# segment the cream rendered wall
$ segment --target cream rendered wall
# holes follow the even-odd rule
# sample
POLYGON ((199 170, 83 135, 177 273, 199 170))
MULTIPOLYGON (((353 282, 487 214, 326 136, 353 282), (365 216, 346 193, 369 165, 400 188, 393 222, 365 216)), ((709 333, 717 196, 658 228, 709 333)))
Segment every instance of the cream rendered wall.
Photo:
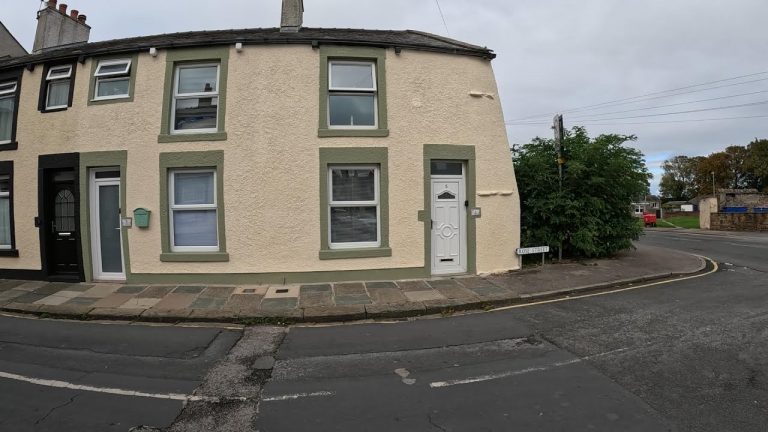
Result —
POLYGON ((42 154, 112 150, 128 150, 127 208, 145 207, 153 211, 149 229, 129 229, 131 273, 255 273, 418 267, 424 266, 423 222, 417 221, 417 211, 423 209, 423 144, 459 144, 476 146, 477 192, 496 194, 476 198, 484 213, 477 221, 477 272, 489 272, 514 269, 519 265, 513 251, 519 244, 519 203, 499 99, 469 97, 470 89, 494 94, 498 93, 490 62, 471 57, 404 50, 398 55, 387 49, 387 95, 390 136, 385 138, 317 138, 319 56, 310 46, 248 46, 240 53, 230 48, 226 117, 227 141, 158 144, 165 65, 165 50, 155 58, 143 53, 139 55, 134 102, 86 106, 91 60, 77 66, 73 106, 66 111, 42 114, 36 110, 43 67, 24 72, 19 115, 17 151, 0 152, 0 160, 14 160, 16 237, 20 258, 0 258, 0 268, 40 269, 39 234, 32 222, 37 213, 37 156, 42 154), (392 257, 319 261, 319 147, 389 147, 390 239, 392 257), (224 150, 224 191, 228 262, 208 263, 160 262, 159 185, 159 152, 224 150))

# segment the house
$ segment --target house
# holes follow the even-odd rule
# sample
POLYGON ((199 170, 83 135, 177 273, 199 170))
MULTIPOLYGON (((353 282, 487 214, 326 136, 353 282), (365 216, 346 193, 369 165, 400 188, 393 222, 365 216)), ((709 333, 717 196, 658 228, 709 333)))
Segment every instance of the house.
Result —
POLYGON ((768 194, 760 192, 756 189, 745 188, 745 189, 718 189, 717 201, 721 212, 730 213, 748 213, 746 212, 763 213, 768 212, 768 194))
POLYGON ((697 207, 689 201, 669 201, 661 205, 665 212, 675 213, 682 212, 692 212, 697 211, 697 207))
POLYGON ((0 122, 0 278, 146 283, 189 282, 216 284, 395 279, 517 270, 520 220, 519 199, 491 60, 496 56, 490 49, 418 31, 303 28, 302 0, 283 0, 281 27, 168 34, 87 43, 90 30, 85 15, 50 0, 39 12, 34 53, 0 60, 0 103, 6 110, 0 122))
POLYGON ((642 218, 644 214, 648 214, 648 213, 657 215, 657 217, 661 217, 661 201, 660 197, 653 195, 646 195, 637 201, 632 203, 631 206, 634 216, 642 218))

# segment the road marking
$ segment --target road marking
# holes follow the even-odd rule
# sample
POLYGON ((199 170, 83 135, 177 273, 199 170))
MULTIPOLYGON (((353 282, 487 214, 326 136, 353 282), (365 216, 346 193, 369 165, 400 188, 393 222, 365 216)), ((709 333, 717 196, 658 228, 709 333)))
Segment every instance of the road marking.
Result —
POLYGON ((275 396, 264 397, 260 400, 266 402, 292 400, 309 397, 322 397, 333 396, 335 393, 328 391, 316 391, 318 392, 304 393, 300 393, 283 395, 275 396))
POLYGON ((488 312, 493 312, 525 307, 529 307, 544 304, 560 302, 580 299, 616 293, 648 287, 676 282, 698 278, 707 276, 718 271, 719 267, 715 261, 707 257, 699 255, 691 254, 708 261, 713 264, 713 268, 711 271, 701 274, 668 280, 616 289, 594 293, 585 294, 547 300, 538 301, 538 302, 520 304, 507 306, 488 310, 488 312))
POLYGON ((597 358, 614 354, 628 350, 630 348, 621 348, 615 350, 575 359, 549 364, 550 365, 539 366, 493 374, 484 375, 463 379, 433 382, 429 384, 430 388, 440 388, 458 385, 470 384, 511 377, 529 373, 543 371, 566 366, 597 358))
POLYGON ((394 373, 401 377, 403 383, 407 385, 411 385, 415 384, 416 380, 408 377, 410 373, 407 369, 403 368, 399 368, 394 370, 394 373))
POLYGON ((727 242, 727 244, 734 245, 734 246, 747 247, 764 249, 767 247, 765 246, 752 245, 740 243, 727 242))
MULTIPOLYGON (((196 401, 219 402, 221 398, 173 393, 150 393, 126 389, 103 387, 98 387, 86 385, 76 384, 64 381, 43 379, 31 377, 10 373, 0 371, 0 378, 24 382, 35 385, 72 390, 84 391, 124 396, 141 397, 158 399, 175 400, 187 402, 196 401)), ((247 398, 227 398, 227 400, 246 400, 247 398)))

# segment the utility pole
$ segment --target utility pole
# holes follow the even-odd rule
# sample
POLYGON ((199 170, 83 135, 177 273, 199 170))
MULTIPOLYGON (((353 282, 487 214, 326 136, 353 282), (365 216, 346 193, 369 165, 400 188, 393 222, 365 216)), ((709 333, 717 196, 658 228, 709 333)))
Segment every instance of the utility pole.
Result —
MULTIPOLYGON (((563 116, 559 114, 553 118, 553 126, 555 141, 559 178, 559 192, 562 193, 563 179, 563 165, 565 161, 563 157, 563 143, 564 135, 563 116)), ((563 240, 561 237, 558 249, 558 258, 559 262, 562 262, 562 254, 563 240)))
POLYGON ((716 197, 715 180, 715 172, 711 170, 712 182, 713 197, 716 197))

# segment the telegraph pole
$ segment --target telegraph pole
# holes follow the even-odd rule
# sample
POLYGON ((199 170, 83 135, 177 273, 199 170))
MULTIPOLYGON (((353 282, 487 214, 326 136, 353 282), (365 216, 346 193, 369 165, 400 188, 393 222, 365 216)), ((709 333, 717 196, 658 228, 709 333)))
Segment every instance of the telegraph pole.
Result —
MULTIPOLYGON (((557 160, 559 177, 559 192, 562 193, 563 179, 563 165, 565 161, 563 157, 563 143, 564 135, 563 116, 560 113, 553 118, 553 126, 557 156, 557 160)), ((563 239, 560 239, 560 242, 558 250, 558 258, 559 262, 562 262, 562 253, 563 239)))

